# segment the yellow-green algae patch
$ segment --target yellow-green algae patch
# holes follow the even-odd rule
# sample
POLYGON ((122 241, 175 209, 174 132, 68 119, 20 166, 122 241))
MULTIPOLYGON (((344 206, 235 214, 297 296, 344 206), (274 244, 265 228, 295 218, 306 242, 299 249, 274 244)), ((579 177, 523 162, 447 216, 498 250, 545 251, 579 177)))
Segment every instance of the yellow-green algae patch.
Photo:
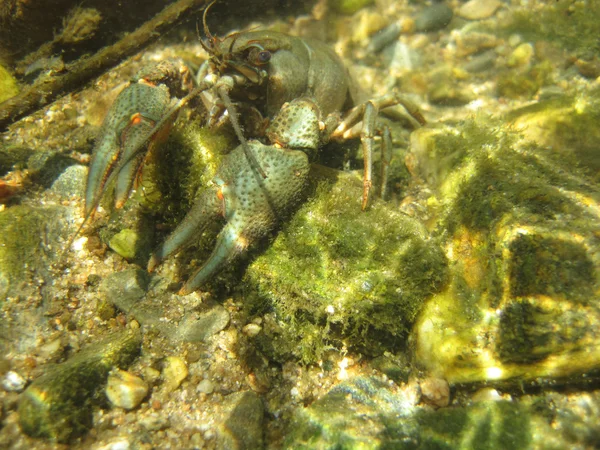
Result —
POLYGON ((13 77, 1 64, 0 67, 0 103, 1 103, 13 97, 18 94, 19 90, 16 80, 13 77))
POLYGON ((398 212, 389 204, 378 201, 366 212, 361 211, 360 201, 362 182, 359 176, 340 173, 335 183, 324 181, 319 184, 315 196, 304 205, 278 235, 267 251, 253 262, 247 270, 246 281, 255 291, 243 303, 252 312, 269 313, 265 332, 256 338, 259 345, 272 358, 280 361, 292 356, 312 364, 320 360, 326 350, 346 346, 360 349, 372 354, 381 354, 386 349, 396 349, 404 346, 406 336, 425 299, 440 289, 446 279, 446 261, 436 242, 430 238, 424 226, 416 220, 398 212))
POLYGON ((591 105, 579 117, 572 108, 583 100, 577 97, 559 102, 567 113, 557 114, 557 103, 540 105, 535 116, 567 125, 547 128, 543 139, 537 138, 535 130, 515 124, 533 123, 532 110, 518 111, 511 115, 509 123, 480 117, 460 124, 416 131, 413 137, 413 149, 424 174, 436 191, 430 202, 434 208, 438 233, 445 237, 445 250, 452 267, 449 286, 431 298, 421 312, 414 330, 417 362, 426 369, 453 382, 501 380, 512 378, 560 377, 584 372, 600 367, 600 224, 600 192, 585 164, 588 153, 571 145, 577 141, 563 138, 579 130, 579 122, 588 124, 587 135, 595 136, 599 125, 591 126, 589 118, 596 114, 598 95, 593 92, 585 98, 591 105))

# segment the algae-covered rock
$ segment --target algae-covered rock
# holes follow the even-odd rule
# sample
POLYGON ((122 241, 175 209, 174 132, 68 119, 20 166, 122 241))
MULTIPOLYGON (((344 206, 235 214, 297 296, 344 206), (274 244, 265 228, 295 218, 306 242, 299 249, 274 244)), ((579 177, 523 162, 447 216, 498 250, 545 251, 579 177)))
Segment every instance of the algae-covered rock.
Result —
MULTIPOLYGON (((442 292, 434 294, 423 309, 414 330, 417 346, 417 363, 452 383, 511 379, 516 377, 529 380, 539 377, 559 377, 582 373, 600 367, 600 309, 598 300, 600 281, 600 190, 586 171, 576 168, 577 154, 569 145, 548 147, 532 139, 532 131, 525 131, 525 139, 513 129, 497 123, 481 119, 457 125, 419 130, 413 136, 413 149, 424 175, 436 192, 429 202, 437 213, 437 230, 445 236, 445 248, 452 267, 450 284, 442 292)), ((552 131, 559 135, 565 130, 558 127, 545 129, 545 141, 554 141, 552 131)), ((587 133, 594 136, 598 129, 590 128, 587 133)))
POLYGON ((363 182, 358 176, 340 173, 334 185, 324 182, 318 187, 315 197, 304 205, 280 233, 265 253, 256 259, 247 270, 246 281, 258 293, 243 302, 252 312, 270 309, 277 324, 258 336, 257 341, 270 356, 277 359, 287 358, 291 353, 307 362, 317 362, 326 349, 346 345, 377 354, 384 349, 401 347, 408 331, 425 299, 440 289, 446 278, 446 261, 435 241, 430 239, 426 230, 420 222, 396 211, 390 204, 376 201, 367 212, 361 211, 360 202, 363 182))
POLYGON ((294 449, 320 448, 401 449, 429 449, 436 448, 449 449, 480 448, 516 448, 523 449, 532 448, 531 443, 538 429, 547 430, 546 426, 534 416, 534 411, 522 405, 506 401, 481 403, 466 407, 443 408, 437 411, 421 408, 415 405, 409 389, 396 387, 372 378, 357 378, 336 386, 331 391, 307 408, 299 408, 290 427, 285 448, 294 449))
POLYGON ((220 304, 208 305, 187 312, 176 322, 163 320, 169 304, 174 302, 173 295, 168 289, 168 281, 156 275, 150 276, 147 272, 140 269, 129 269, 124 271, 111 274, 104 279, 100 286, 100 291, 105 296, 107 304, 112 304, 136 320, 145 327, 153 328, 168 338, 177 342, 200 342, 205 340, 224 329, 229 324, 230 318, 229 312, 220 304))
POLYGON ((226 450, 230 449, 247 450, 259 450, 264 448, 263 425, 265 412, 263 402, 257 394, 251 391, 245 391, 232 394, 226 397, 223 402, 223 410, 222 417, 216 420, 219 424, 217 430, 217 449, 226 450))
POLYGON ((567 399, 553 393, 521 398, 517 400, 486 400, 433 410, 418 403, 418 399, 409 385, 397 386, 374 378, 360 377, 340 383, 309 406, 296 408, 287 431, 284 449, 395 449, 399 450, 434 449, 557 449, 593 446, 597 440, 599 430, 595 413, 583 414, 584 418, 574 411, 576 403, 583 403, 587 411, 598 406, 598 394, 587 393, 567 399))
POLYGON ((37 207, 25 205, 17 205, 0 212, 0 298, 7 294, 10 288, 25 284, 34 276, 45 278, 51 278, 50 264, 57 255, 60 248, 59 239, 68 228, 65 223, 68 211, 64 206, 43 206, 37 207))
POLYGON ((136 331, 126 331, 112 336, 101 342, 89 346, 65 362, 49 368, 24 391, 19 402, 19 422, 24 432, 33 437, 43 437, 59 442, 65 442, 85 432, 92 424, 93 407, 103 400, 103 393, 109 373, 113 367, 125 368, 133 361, 139 352, 141 343, 141 334, 136 331))

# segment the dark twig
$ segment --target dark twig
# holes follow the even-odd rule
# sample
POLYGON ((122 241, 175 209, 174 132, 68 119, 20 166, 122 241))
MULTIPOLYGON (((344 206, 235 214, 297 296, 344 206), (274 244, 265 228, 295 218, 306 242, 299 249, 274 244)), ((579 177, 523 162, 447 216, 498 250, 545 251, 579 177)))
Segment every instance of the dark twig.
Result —
POLYGON ((166 8, 153 18, 134 31, 116 43, 99 51, 93 56, 79 60, 66 68, 66 73, 59 73, 40 78, 33 84, 27 87, 19 94, 0 104, 0 131, 4 131, 11 124, 60 98, 65 95, 83 88, 89 82, 156 40, 167 30, 181 20, 185 14, 195 7, 204 4, 206 0, 179 0, 166 8))

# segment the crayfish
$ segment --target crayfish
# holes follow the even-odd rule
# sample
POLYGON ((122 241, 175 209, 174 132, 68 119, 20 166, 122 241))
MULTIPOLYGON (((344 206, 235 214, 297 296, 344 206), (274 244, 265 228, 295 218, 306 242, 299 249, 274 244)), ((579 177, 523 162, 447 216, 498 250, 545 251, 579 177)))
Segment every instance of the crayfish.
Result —
MULTIPOLYGON (((362 209, 367 208, 372 182, 372 155, 377 128, 376 119, 380 108, 401 104, 418 123, 425 124, 424 119, 414 105, 396 93, 355 106, 351 94, 351 81, 342 60, 324 43, 271 31, 235 32, 221 39, 211 34, 206 23, 206 8, 203 23, 207 41, 202 44, 210 56, 194 81, 185 65, 163 61, 139 73, 115 100, 106 117, 92 155, 86 191, 85 212, 88 218, 97 207, 110 181, 116 177, 115 190, 116 207, 120 207, 127 199, 146 152, 168 129, 179 109, 193 97, 200 96, 206 105, 208 126, 228 118, 241 144, 225 157, 213 180, 213 186, 205 189, 183 221, 153 253, 148 264, 150 272, 166 258, 180 249, 212 221, 224 218, 226 223, 209 258, 184 286, 180 292, 188 293, 198 288, 226 264, 242 253, 253 243, 270 232, 300 199, 300 194, 308 181, 309 158, 331 139, 361 138, 364 157, 364 186, 362 196, 362 209), (257 137, 250 139, 243 133, 237 111, 239 106, 259 113, 265 125, 257 137)), ((389 131, 382 130, 382 154, 391 150, 391 139, 389 131)))

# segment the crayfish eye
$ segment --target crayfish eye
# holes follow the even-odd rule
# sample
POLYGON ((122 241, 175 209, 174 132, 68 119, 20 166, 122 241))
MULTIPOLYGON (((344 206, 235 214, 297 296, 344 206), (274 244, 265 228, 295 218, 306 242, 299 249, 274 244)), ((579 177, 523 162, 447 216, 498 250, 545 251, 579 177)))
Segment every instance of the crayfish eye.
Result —
POLYGON ((258 61, 263 64, 268 62, 271 58, 271 53, 268 51, 262 51, 258 53, 258 61))

